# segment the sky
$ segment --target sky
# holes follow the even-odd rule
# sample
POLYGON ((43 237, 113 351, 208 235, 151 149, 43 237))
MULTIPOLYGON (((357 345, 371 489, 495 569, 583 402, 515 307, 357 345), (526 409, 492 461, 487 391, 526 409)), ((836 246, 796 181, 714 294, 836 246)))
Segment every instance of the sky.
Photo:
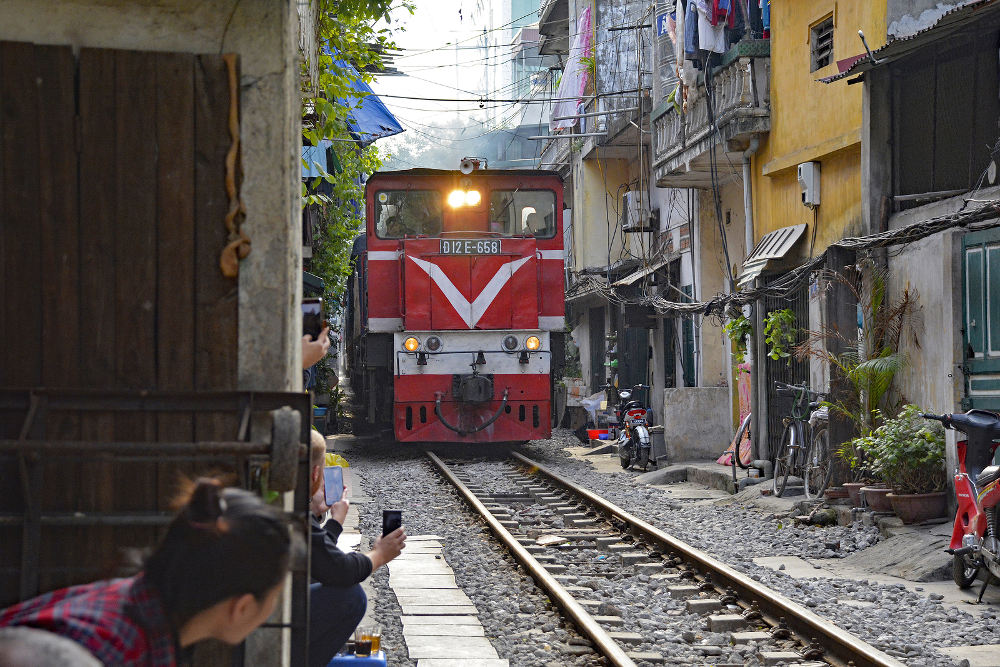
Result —
MULTIPOLYGON (((398 159, 385 165, 390 169, 404 169, 415 166, 455 169, 458 165, 455 155, 464 155, 462 149, 485 131, 483 124, 492 108, 480 109, 478 101, 466 103, 428 101, 429 97, 444 98, 475 99, 498 86, 487 78, 496 74, 487 64, 510 58, 510 47, 483 49, 483 30, 503 23, 486 15, 491 2, 487 0, 417 0, 414 15, 404 11, 395 13, 392 27, 401 22, 406 31, 395 31, 395 41, 403 53, 395 59, 394 66, 407 76, 381 76, 371 86, 407 131, 399 135, 377 142, 383 152, 404 154, 413 159, 414 154, 421 153, 420 164, 403 163, 398 159), (422 98, 418 99, 398 99, 390 95, 422 98), (477 5, 486 7, 487 11, 477 10, 477 5)), ((502 32, 494 30, 487 33, 495 38, 502 32)), ((513 105, 496 107, 501 113, 513 105)))

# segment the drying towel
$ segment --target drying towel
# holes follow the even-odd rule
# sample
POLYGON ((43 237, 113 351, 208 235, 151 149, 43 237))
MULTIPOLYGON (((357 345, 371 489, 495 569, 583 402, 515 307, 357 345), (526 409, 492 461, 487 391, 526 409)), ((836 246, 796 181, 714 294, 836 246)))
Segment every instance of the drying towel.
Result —
POLYGON ((725 24, 720 22, 717 26, 712 24, 710 15, 698 11, 698 39, 700 49, 710 52, 721 53, 725 53, 727 49, 726 47, 725 24))

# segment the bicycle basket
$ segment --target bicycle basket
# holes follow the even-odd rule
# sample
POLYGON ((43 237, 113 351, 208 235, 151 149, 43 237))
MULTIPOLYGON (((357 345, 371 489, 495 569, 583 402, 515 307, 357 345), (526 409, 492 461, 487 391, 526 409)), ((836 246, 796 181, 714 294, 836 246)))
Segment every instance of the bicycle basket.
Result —
POLYGON ((775 389, 773 404, 779 415, 786 416, 794 414, 802 416, 808 415, 810 398, 808 393, 804 393, 799 397, 800 392, 784 389, 775 389))

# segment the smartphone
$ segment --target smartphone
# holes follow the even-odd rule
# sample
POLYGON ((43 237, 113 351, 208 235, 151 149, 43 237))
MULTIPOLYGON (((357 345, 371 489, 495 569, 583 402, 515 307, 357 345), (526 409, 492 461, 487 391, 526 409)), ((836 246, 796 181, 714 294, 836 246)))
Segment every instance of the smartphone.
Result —
POLYGON ((302 300, 303 326, 303 335, 309 335, 312 340, 317 340, 324 326, 322 311, 322 298, 307 298, 302 300))
POLYGON ((386 536, 402 526, 402 514, 401 510, 383 510, 382 535, 386 536))
POLYGON ((324 468, 325 498, 326 505, 330 506, 342 499, 344 490, 343 475, 343 468, 340 466, 329 466, 324 468))

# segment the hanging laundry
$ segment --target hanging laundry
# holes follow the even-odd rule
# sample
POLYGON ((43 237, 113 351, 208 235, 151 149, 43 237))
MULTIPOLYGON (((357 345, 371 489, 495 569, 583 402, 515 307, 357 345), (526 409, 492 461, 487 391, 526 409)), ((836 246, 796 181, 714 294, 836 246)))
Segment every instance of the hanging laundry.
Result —
POLYGON ((672 43, 676 45, 677 41, 676 27, 676 11, 672 11, 667 14, 666 23, 667 32, 672 43))
POLYGON ((684 36, 685 54, 688 59, 698 59, 699 38, 698 33, 698 13, 696 4, 693 0, 688 2, 684 18, 684 36))
POLYGON ((577 114, 589 76, 589 71, 582 59, 593 55, 591 40, 592 33, 591 10, 588 6, 581 14, 577 24, 578 31, 569 54, 556 96, 560 101, 553 105, 549 122, 550 132, 573 127, 578 119, 555 121, 550 119, 556 116, 569 116, 577 114))
POLYGON ((698 32, 699 48, 710 53, 725 53, 727 49, 725 30, 725 23, 720 23, 717 25, 712 25, 711 14, 711 10, 706 13, 702 13, 699 9, 698 14, 698 32))
POLYGON ((712 5, 710 10, 711 26, 717 26, 721 23, 725 24, 730 28, 734 28, 735 10, 734 5, 734 0, 712 0, 712 5))
POLYGON ((768 39, 770 35, 770 0, 760 0, 761 19, 763 27, 763 38, 768 39))

